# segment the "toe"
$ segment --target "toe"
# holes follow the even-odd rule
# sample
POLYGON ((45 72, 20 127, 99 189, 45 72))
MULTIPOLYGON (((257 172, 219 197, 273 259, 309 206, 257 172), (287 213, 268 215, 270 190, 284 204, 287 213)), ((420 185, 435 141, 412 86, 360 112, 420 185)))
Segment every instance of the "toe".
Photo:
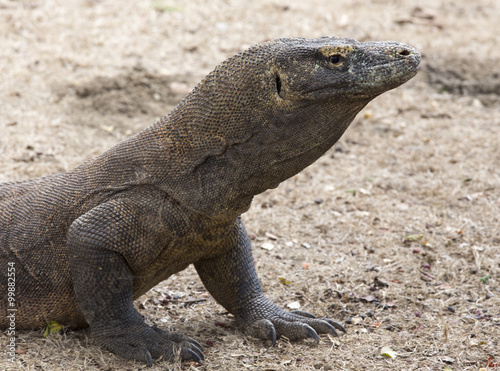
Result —
POLYGON ((305 317, 310 318, 316 318, 316 316, 308 312, 299 310, 294 310, 296 311, 292 311, 291 313, 305 317))
POLYGON ((317 331, 313 327, 306 323, 296 321, 290 322, 283 320, 279 320, 275 322, 278 335, 278 337, 284 336, 291 340, 297 340, 301 339, 312 338, 319 342, 319 337, 317 331))
POLYGON ((190 344, 189 348, 188 349, 196 354, 200 359, 201 360, 205 360, 204 355, 202 350, 193 344, 190 344))
POLYGON ((319 337, 317 333, 313 328, 306 324, 303 325, 307 332, 307 336, 316 340, 317 343, 319 343, 319 337))
POLYGON ((246 327, 245 332, 249 335, 258 338, 266 340, 271 340, 274 347, 276 345, 277 333, 274 324, 270 320, 266 319, 261 319, 252 323, 246 327))
POLYGON ((188 348, 185 348, 181 353, 181 360, 184 361, 188 361, 201 362, 203 358, 201 358, 199 354, 193 350, 188 348))
POLYGON ((195 347, 201 351, 203 351, 203 347, 200 343, 193 339, 189 337, 188 336, 188 341, 194 345, 195 347))
POLYGON ((346 333, 346 331, 344 327, 339 323, 327 318, 325 318, 321 319, 327 322, 334 327, 339 330, 345 333, 346 333))

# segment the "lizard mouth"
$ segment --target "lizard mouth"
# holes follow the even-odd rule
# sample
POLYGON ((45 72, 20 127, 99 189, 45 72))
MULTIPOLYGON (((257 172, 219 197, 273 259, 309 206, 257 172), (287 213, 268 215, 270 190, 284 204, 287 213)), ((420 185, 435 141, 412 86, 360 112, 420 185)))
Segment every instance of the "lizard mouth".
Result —
POLYGON ((407 58, 378 64, 372 67, 364 79, 353 85, 351 93, 357 96, 372 96, 373 93, 377 95, 389 90, 396 88, 412 78, 418 73, 420 61, 420 53, 416 52, 409 54, 402 54, 407 58))

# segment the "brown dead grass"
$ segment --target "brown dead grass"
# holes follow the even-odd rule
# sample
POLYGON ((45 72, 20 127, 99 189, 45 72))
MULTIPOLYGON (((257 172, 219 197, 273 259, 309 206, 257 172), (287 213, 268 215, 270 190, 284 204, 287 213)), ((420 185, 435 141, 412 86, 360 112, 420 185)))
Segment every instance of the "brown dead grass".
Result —
MULTIPOLYGON (((319 346, 310 341, 291 343, 283 338, 274 349, 265 342, 246 337, 233 328, 231 317, 207 294, 192 267, 171 278, 137 301, 137 306, 147 319, 167 329, 191 335, 206 345, 206 360, 200 369, 301 370, 444 370, 476 370, 487 365, 488 357, 500 364, 500 240, 499 233, 500 197, 500 106, 498 78, 500 6, 496 0, 466 1, 420 1, 418 10, 411 1, 305 2, 181 1, 0 1, 0 37, 2 48, 0 94, 0 182, 65 171, 96 155, 149 124, 172 108, 181 96, 220 61, 248 45, 275 37, 337 35, 362 39, 396 39, 418 47, 425 56, 421 75, 406 85, 377 99, 363 111, 338 145, 312 166, 275 189, 257 197, 252 208, 244 217, 249 233, 254 236, 255 262, 267 295, 283 307, 298 300, 303 310, 345 322, 348 333, 337 338, 322 336, 319 346), (392 360, 379 353, 383 345, 398 353, 392 360), (260 248, 264 242, 274 244, 272 251, 260 248)), ((69 332, 44 338, 37 332, 18 332, 18 357, 14 366, 0 355, 0 369, 43 370, 137 370, 145 366, 120 359, 94 345, 85 331, 69 332)), ((179 365, 159 362, 153 369, 180 369, 179 365)), ((4 350, 7 338, 0 337, 0 345, 4 350)))

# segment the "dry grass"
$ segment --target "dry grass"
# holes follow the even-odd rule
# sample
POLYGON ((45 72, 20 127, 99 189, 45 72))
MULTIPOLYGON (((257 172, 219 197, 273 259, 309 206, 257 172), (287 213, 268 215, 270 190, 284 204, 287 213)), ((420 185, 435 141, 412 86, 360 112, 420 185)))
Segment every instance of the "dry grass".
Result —
MULTIPOLYGON (((418 47, 424 54, 423 72, 410 83, 377 99, 364 110, 340 143, 315 164, 280 187, 257 197, 251 210, 244 217, 249 233, 254 236, 255 261, 266 293, 282 306, 298 300, 302 309, 345 322, 348 333, 337 338, 322 336, 319 346, 310 341, 290 343, 283 338, 274 349, 265 342, 246 337, 233 328, 231 319, 209 296, 192 268, 167 280, 135 303, 146 318, 164 328, 188 334, 207 345, 202 369, 300 370, 445 370, 476 370, 487 365, 488 357, 500 364, 500 230, 500 111, 497 38, 500 6, 496 1, 420 1, 420 11, 409 1, 308 2, 178 1, 1 1, 0 6, 0 38, 3 51, 0 60, 0 182, 64 171, 96 155, 145 126, 170 109, 188 88, 224 58, 255 42, 282 36, 315 36, 333 34, 363 39, 396 39, 418 47), (379 353, 383 345, 398 353, 392 360, 379 353), (274 244, 271 251, 260 248, 265 241, 274 244), (162 299, 167 295, 180 297, 165 304, 162 299), (280 276, 291 283, 282 285, 280 276)), ((144 365, 123 360, 95 346, 84 330, 44 338, 37 332, 19 332, 17 364, 13 366, 0 355, 0 369, 43 370, 137 370, 144 365)), ((179 365, 156 363, 153 369, 180 369, 179 365)), ((0 346, 5 349, 6 337, 0 337, 0 346)))

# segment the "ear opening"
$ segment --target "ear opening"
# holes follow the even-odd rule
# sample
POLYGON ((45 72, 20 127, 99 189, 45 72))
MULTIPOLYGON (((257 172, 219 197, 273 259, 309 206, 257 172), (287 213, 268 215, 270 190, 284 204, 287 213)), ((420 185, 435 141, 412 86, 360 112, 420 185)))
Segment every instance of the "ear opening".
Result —
POLYGON ((276 88, 278 95, 282 98, 283 98, 282 91, 282 85, 281 80, 278 74, 276 74, 276 88))

